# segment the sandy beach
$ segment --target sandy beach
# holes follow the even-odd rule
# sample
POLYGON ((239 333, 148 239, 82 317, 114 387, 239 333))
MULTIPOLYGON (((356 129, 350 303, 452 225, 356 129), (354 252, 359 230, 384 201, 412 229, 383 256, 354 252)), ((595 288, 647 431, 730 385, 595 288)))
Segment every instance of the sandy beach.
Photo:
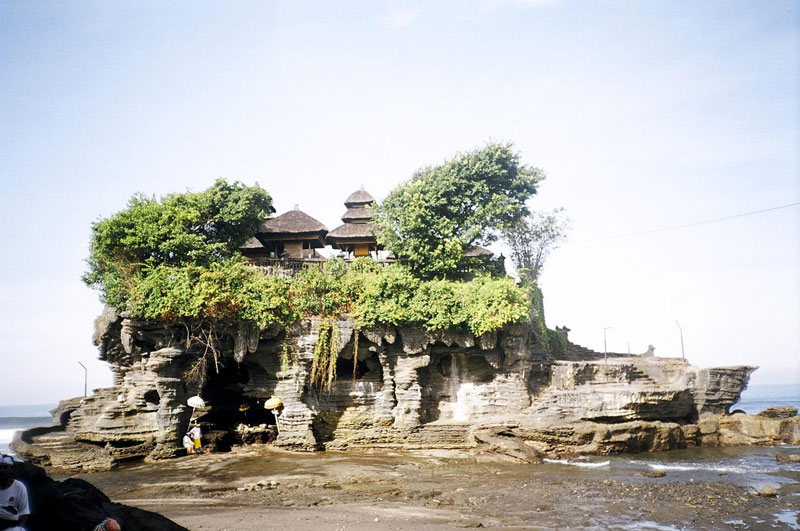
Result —
POLYGON ((730 482, 724 473, 712 480, 671 473, 659 477, 607 467, 580 467, 551 463, 536 465, 478 462, 469 456, 443 452, 401 453, 390 451, 297 454, 280 451, 266 446, 252 446, 224 454, 209 454, 123 467, 113 471, 80 476, 105 492, 112 500, 161 513, 191 530, 256 530, 272 528, 292 530, 443 529, 502 527, 521 529, 800 529, 797 518, 800 507, 800 484, 795 480, 781 483, 776 497, 755 496, 755 488, 730 482))

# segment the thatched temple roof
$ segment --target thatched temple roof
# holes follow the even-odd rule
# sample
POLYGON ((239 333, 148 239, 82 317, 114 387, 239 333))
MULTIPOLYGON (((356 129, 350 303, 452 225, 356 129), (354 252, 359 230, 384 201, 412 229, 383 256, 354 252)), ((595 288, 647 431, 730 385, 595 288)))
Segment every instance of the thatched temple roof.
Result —
POLYGON ((377 201, 369 193, 365 191, 363 187, 358 190, 354 192, 346 199, 344 204, 348 208, 356 207, 361 206, 368 204, 374 203, 377 201))
POLYGON ((334 248, 339 244, 359 242, 376 243, 377 228, 371 221, 374 215, 373 210, 367 206, 375 204, 375 199, 367 192, 362 188, 352 193, 345 201, 346 211, 342 218, 343 224, 328 233, 327 240, 334 248))
POLYGON ((372 219, 374 215, 374 211, 372 209, 364 207, 353 207, 349 208, 341 218, 345 223, 352 222, 358 223, 359 222, 366 222, 372 219))
POLYGON ((472 246, 464 252, 464 256, 469 257, 485 257, 492 256, 495 254, 488 249, 478 246, 472 246))
POLYGON ((361 241, 368 240, 375 240, 375 234, 380 232, 372 223, 345 223, 328 233, 327 238, 333 242, 345 242, 353 240, 361 241))
POLYGON ((258 239, 254 237, 250 237, 239 249, 246 250, 264 249, 263 245, 258 239))
POLYGON ((290 236, 317 235, 324 236, 328 229, 319 221, 296 208, 283 214, 265 221, 260 228, 258 234, 269 237, 272 236, 290 236))

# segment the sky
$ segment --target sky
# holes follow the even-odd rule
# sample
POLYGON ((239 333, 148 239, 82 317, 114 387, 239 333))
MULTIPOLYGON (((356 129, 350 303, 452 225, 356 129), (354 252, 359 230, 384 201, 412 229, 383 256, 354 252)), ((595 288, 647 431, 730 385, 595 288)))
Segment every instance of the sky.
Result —
POLYGON ((417 170, 494 141, 512 141, 526 164, 542 169, 548 176, 528 205, 537 211, 563 207, 573 223, 567 242, 552 253, 541 277, 548 325, 569 326, 571 340, 594 350, 641 353, 654 344, 658 356, 681 356, 681 329, 686 359, 696 366, 758 365, 752 384, 800 383, 800 92, 800 3, 791 0, 674 2, 532 0, 291 2, 26 2, 0 1, 0 405, 48 403, 83 394, 85 364, 90 389, 111 385, 111 374, 92 343, 93 320, 103 310, 97 294, 81 282, 93 222, 122 210, 133 193, 158 195, 207 188, 219 177, 262 186, 272 195, 278 214, 297 205, 332 229, 340 223, 344 199, 361 185, 380 200, 417 170), (709 223, 700 222, 774 209, 709 223))

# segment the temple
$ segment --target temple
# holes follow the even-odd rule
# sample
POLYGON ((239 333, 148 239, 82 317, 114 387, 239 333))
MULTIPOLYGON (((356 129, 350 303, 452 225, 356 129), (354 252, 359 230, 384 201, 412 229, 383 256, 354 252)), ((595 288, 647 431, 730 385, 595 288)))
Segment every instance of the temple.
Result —
POLYGON ((276 217, 267 219, 260 228, 255 237, 263 246, 268 258, 288 258, 303 259, 324 258, 315 251, 326 246, 325 236, 328 232, 326 227, 320 221, 301 211, 296 204, 294 209, 276 217))
POLYGON ((342 218, 343 224, 328 233, 327 240, 333 248, 341 250, 346 258, 354 258, 366 256, 378 257, 379 246, 376 239, 376 228, 372 222, 375 199, 367 192, 362 187, 347 198, 344 204, 347 209, 342 218))
POLYGON ((373 209, 377 201, 362 187, 347 197, 344 203, 346 210, 341 219, 343 224, 329 232, 324 224, 301 210, 296 204, 294 209, 275 217, 270 217, 265 220, 256 234, 247 241, 240 249, 241 253, 255 264, 273 265, 277 261, 287 264, 311 263, 337 257, 349 260, 361 257, 369 257, 382 261, 393 261, 390 253, 384 251, 377 241, 378 230, 373 221, 373 209), (320 253, 320 251, 329 245, 332 252, 320 253))

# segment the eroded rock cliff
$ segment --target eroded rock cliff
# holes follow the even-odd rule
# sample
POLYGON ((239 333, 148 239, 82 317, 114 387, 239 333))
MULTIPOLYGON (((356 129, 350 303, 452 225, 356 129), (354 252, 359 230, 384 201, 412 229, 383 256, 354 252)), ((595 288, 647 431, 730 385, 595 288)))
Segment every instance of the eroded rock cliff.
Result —
MULTIPOLYGON (((336 378, 328 390, 317 387, 310 378, 322 319, 306 319, 289 327, 258 330, 240 326, 221 347, 232 354, 214 361, 203 357, 204 349, 188 345, 186 328, 119 317, 109 310, 97 321, 96 341, 103 359, 111 364, 116 384, 85 399, 64 401, 54 413, 55 427, 26 432, 13 443, 16 451, 35 461, 65 469, 106 468, 128 459, 169 457, 180 453, 180 440, 193 413, 186 399, 199 393, 208 405, 195 413, 211 442, 221 448, 243 439, 241 431, 275 424, 278 432, 273 444, 299 450, 358 447, 490 449, 511 459, 532 460, 537 453, 644 451, 729 442, 727 409, 738 400, 754 367, 694 368, 682 359, 616 355, 605 358, 592 353, 576 357, 574 347, 561 357, 547 353, 530 325, 514 325, 480 337, 461 331, 428 332, 418 329, 386 326, 360 330, 346 317, 324 324, 336 329, 336 378), (262 407, 265 400, 275 395, 284 403, 277 416, 262 407)), ((777 433, 796 436, 797 428, 780 427, 777 433)))

